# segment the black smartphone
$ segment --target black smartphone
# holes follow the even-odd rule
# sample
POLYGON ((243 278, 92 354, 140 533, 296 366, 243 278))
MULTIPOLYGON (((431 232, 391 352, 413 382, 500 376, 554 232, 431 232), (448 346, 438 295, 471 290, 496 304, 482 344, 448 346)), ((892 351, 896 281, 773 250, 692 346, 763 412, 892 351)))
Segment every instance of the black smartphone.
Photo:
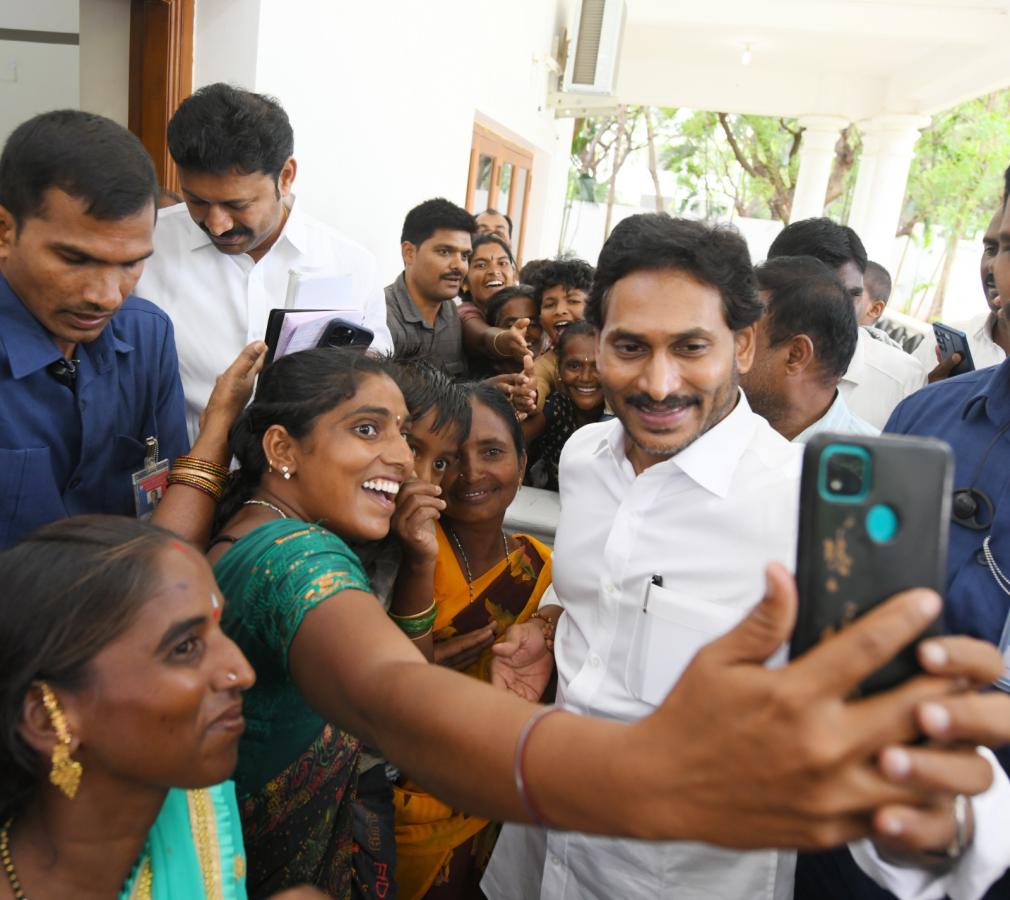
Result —
POLYGON ((962 358, 960 363, 951 371, 951 375, 955 376, 974 371, 975 368, 966 334, 962 331, 941 323, 933 323, 932 327, 936 340, 941 352, 941 360, 946 360, 955 353, 959 353, 962 358))
POLYGON ((366 350, 371 344, 375 334, 371 330, 343 319, 335 318, 327 324, 317 344, 318 347, 333 347, 366 350))
MULTIPOLYGON (((917 587, 929 588, 944 593, 954 458, 948 445, 940 440, 886 435, 878 437, 825 433, 815 435, 805 447, 801 485, 797 570, 799 612, 789 651, 793 659, 898 592, 917 587)), ((860 691, 867 694, 893 687, 920 671, 913 644, 865 681, 860 691)), ((922 636, 942 633, 939 619, 922 636)))

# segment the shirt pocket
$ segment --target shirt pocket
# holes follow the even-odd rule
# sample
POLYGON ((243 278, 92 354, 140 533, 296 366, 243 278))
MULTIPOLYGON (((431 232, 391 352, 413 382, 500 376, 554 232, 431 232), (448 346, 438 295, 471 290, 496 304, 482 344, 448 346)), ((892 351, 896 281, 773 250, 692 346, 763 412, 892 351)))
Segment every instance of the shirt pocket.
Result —
POLYGON ((627 687, 633 696, 657 707, 670 691, 699 649, 728 631, 740 621, 743 611, 738 608, 682 594, 650 583, 644 609, 638 610, 626 672, 627 687))
POLYGON ((0 547, 5 546, 28 531, 66 515, 65 507, 54 479, 49 448, 26 448, 22 449, 0 449, 0 547))
POLYGON ((145 443, 129 435, 117 435, 114 440, 112 457, 117 472, 125 472, 128 476, 144 468, 147 449, 145 443))

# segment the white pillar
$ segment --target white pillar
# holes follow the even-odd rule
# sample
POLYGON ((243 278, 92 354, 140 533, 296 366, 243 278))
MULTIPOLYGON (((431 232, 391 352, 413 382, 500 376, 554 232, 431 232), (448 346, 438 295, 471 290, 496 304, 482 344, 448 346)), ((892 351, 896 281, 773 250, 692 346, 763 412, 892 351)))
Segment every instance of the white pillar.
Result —
POLYGON ((824 116, 802 116, 797 120, 804 130, 799 152, 799 169, 791 207, 790 222, 823 215, 826 194, 835 153, 835 147, 841 130, 850 123, 842 117, 824 116))
POLYGON ((863 137, 863 147, 849 224, 860 236, 870 258, 891 270, 897 257, 895 233, 900 222, 908 176, 920 130, 930 123, 930 117, 914 114, 879 115, 859 124, 863 137))

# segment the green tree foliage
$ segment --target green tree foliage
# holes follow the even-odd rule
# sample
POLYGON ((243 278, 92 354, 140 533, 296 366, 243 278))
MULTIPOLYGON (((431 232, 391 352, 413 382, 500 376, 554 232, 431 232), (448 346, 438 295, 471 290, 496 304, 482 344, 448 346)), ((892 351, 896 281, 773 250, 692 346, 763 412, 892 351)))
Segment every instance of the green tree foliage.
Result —
POLYGON ((959 105, 936 116, 917 142, 906 192, 903 219, 898 234, 908 234, 916 224, 922 224, 928 239, 938 225, 949 235, 972 237, 984 229, 1000 201, 1003 171, 1010 162, 1010 91, 1001 91, 959 105))

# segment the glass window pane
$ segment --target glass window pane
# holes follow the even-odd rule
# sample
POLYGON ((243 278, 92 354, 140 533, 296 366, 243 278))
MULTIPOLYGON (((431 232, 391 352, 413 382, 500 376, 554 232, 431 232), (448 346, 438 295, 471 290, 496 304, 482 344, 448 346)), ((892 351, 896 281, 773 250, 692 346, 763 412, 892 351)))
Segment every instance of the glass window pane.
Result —
POLYGON ((509 214, 513 221, 512 242, 514 252, 518 255, 521 250, 521 244, 523 221, 523 211, 528 182, 529 170, 518 167, 515 173, 516 181, 514 197, 509 214))
POLYGON ((478 168, 474 191, 472 211, 479 213, 488 207, 488 201, 491 185, 491 178, 493 166, 493 157, 481 154, 478 161, 478 168))
POLYGON ((498 189, 497 197, 495 202, 498 209, 503 210, 507 209, 509 202, 509 196, 512 180, 514 167, 512 163, 503 162, 499 170, 498 189))

